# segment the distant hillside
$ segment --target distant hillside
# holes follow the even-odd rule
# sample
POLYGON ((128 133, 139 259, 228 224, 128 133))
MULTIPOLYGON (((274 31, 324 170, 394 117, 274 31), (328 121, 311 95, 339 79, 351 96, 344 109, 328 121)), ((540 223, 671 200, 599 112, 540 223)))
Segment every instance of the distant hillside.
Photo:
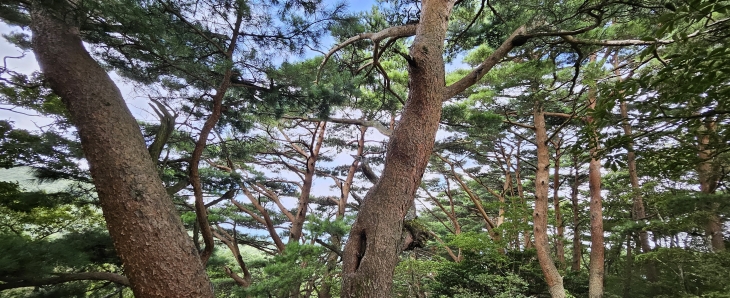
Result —
POLYGON ((28 191, 44 191, 50 193, 65 191, 64 190, 74 182, 67 180, 48 181, 40 183, 38 179, 32 175, 32 168, 28 167, 15 167, 17 168, 4 169, 0 169, 0 181, 18 182, 22 188, 28 191))

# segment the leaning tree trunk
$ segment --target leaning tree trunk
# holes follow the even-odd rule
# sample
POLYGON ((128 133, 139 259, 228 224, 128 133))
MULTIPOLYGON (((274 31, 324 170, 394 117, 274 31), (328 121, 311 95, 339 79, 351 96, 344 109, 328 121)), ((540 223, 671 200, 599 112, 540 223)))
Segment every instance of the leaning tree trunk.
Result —
POLYGON ((36 4, 31 11, 33 48, 44 75, 55 92, 60 95, 78 131, 98 194, 104 216, 116 250, 122 261, 133 291, 136 297, 214 297, 211 286, 197 252, 180 219, 158 175, 155 165, 148 152, 138 125, 125 104, 119 90, 107 74, 85 49, 80 38, 78 29, 66 23, 60 16, 69 17, 67 13, 52 14, 49 10, 36 4))
MULTIPOLYGON (((632 219, 636 222, 646 219, 646 214, 643 199, 640 188, 636 164, 636 159, 633 140, 626 145, 627 153, 627 163, 632 191, 633 204, 632 211, 632 219)), ((622 118, 622 125, 625 135, 630 138, 633 136, 631 125, 628 120, 628 108, 625 100, 621 100, 620 105, 620 110, 622 118)), ((651 251, 648 232, 642 229, 639 233, 639 238, 641 250, 643 253, 647 253, 651 251)), ((658 282, 657 277, 656 265, 652 260, 648 261, 646 266, 647 272, 647 278, 649 282, 654 283, 658 282)))
MULTIPOLYGON (((415 27, 415 37, 408 56, 409 86, 408 98, 399 121, 391 135, 382 176, 368 193, 352 228, 343 254, 342 297, 386 297, 390 295, 393 272, 398 261, 404 216, 412 205, 433 148, 444 100, 451 98, 476 83, 498 63, 516 46, 522 45, 529 37, 524 38, 525 26, 518 28, 486 59, 468 74, 455 83, 446 87, 443 51, 450 13, 455 1, 423 0, 420 21, 415 27)), ((412 26, 400 26, 394 31, 386 31, 401 37, 407 35, 412 26)), ((382 38, 381 34, 362 34, 349 41, 365 38, 382 38)))
POLYGON ((421 18, 410 52, 409 75, 409 95, 400 120, 394 130, 389 143, 383 173, 377 184, 366 195, 364 203, 352 228, 343 255, 343 278, 342 297, 389 297, 391 290, 393 272, 398 261, 404 217, 412 204, 432 151, 439 123, 445 87, 445 70, 443 56, 443 46, 450 12, 453 5, 451 1, 427 1, 422 2, 421 18))
POLYGON ((535 246, 539 263, 545 278, 550 293, 553 298, 561 298, 566 296, 563 284, 563 280, 550 254, 550 247, 547 230, 548 226, 549 167, 550 161, 546 126, 542 104, 537 100, 534 106, 533 117, 536 137, 537 153, 537 166, 535 174, 535 206, 533 215, 534 227, 533 229, 535 246))

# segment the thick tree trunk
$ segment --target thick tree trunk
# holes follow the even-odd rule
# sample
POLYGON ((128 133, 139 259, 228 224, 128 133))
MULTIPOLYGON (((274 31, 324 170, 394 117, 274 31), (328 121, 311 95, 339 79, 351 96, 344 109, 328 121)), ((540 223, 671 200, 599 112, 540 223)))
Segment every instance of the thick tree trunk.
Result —
MULTIPOLYGON (((595 129, 590 132, 592 135, 593 143, 590 149, 590 154, 591 158, 589 164, 590 218, 591 244, 589 270, 589 298, 599 298, 603 297, 604 261, 604 235, 602 211, 601 182, 601 165, 598 156, 598 133, 595 129)), ((589 109, 595 109, 596 103, 595 91, 591 90, 588 101, 589 100, 589 109)), ((594 120, 589 116, 586 121, 587 125, 591 125, 594 120)), ((595 62, 595 55, 590 59, 595 62)))
POLYGON ((409 67, 409 95, 400 120, 396 126, 390 139, 383 172, 380 180, 366 195, 364 203, 352 228, 343 255, 343 276, 342 297, 388 297, 391 291, 393 271, 398 261, 404 217, 412 204, 432 151, 440 119, 445 89, 445 71, 443 57, 443 46, 450 13, 453 5, 451 1, 424 0, 422 4, 421 18, 410 52, 411 61, 409 67))
POLYGON ((550 247, 547 230, 548 226, 548 204, 549 182, 549 170, 550 162, 547 132, 542 104, 536 100, 533 111, 537 150, 537 165, 535 177, 535 208, 533 213, 535 246, 539 263, 548 285, 550 294, 553 298, 566 297, 563 285, 563 280, 550 255, 550 247))
MULTIPOLYGON (((398 123, 391 135, 382 176, 365 197, 364 203, 352 228, 343 255, 343 278, 342 297, 386 297, 390 295, 393 271, 398 260, 404 216, 412 205, 433 148, 441 114, 443 101, 453 97, 477 82, 508 54, 516 46, 523 44, 523 38, 526 30, 524 26, 518 28, 488 57, 468 74, 453 84, 445 86, 445 73, 443 50, 451 10, 456 1, 422 0, 420 21, 415 27, 415 37, 408 56, 409 86, 408 98, 398 123)), ((409 36, 412 26, 401 26, 384 30, 382 34, 392 34, 396 36, 409 36)), ((368 36, 374 40, 383 36, 379 34, 359 35, 355 40, 368 36)), ((333 51, 343 47, 339 45, 333 51)))
POLYGON ((578 189, 580 184, 579 173, 580 169, 577 156, 573 156, 574 180, 571 189, 571 197, 573 217, 573 235, 572 260, 571 271, 577 272, 581 270, 582 248, 580 225, 580 220, 578 194, 578 189))
POLYGON ((43 72, 55 92, 60 95, 78 130, 85 155, 88 160, 105 219, 117 252, 122 260, 134 294, 138 297, 214 297, 211 286, 197 252, 180 219, 158 175, 155 165, 148 152, 138 125, 126 106, 119 90, 106 73, 93 59, 85 49, 79 36, 78 28, 70 26, 43 8, 34 6, 31 12, 34 51, 43 72))

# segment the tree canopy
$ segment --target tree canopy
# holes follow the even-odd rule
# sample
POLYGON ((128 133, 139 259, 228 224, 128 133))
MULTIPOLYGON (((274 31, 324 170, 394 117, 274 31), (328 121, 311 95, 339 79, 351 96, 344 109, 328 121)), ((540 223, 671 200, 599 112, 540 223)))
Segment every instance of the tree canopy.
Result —
POLYGON ((21 54, 5 53, 0 71, 0 259, 0 297, 730 297, 729 217, 730 129, 730 2, 721 0, 655 1, 598 1, 380 0, 359 12, 351 2, 276 0, 12 1, 0 3, 0 19, 8 29, 2 37, 21 54), (18 64, 33 63, 38 60, 37 72, 22 71, 18 64), (37 119, 49 124, 30 126, 37 119))

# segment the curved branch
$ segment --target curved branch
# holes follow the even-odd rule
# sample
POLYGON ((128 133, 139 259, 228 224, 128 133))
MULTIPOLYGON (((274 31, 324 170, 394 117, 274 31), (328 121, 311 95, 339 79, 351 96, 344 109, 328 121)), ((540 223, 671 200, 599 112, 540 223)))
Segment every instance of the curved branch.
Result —
MULTIPOLYGON (((202 155, 207 143, 207 139, 214 127, 218 122, 222 114, 222 102, 226 92, 230 86, 230 80, 233 73, 232 69, 228 68, 224 74, 222 83, 219 86, 213 99, 213 110, 210 116, 205 122, 202 128, 191 157, 190 170, 190 181, 192 185, 195 199, 196 218, 201 230, 205 246, 203 250, 200 254, 201 262, 205 265, 212 254, 215 245, 211 228, 208 220, 207 209, 203 200, 203 192, 199 170, 199 165, 202 155)), ((240 28, 243 16, 240 10, 236 17, 236 22, 232 40, 237 39, 237 33, 240 28)), ((229 62, 235 49, 236 43, 232 42, 228 48, 226 55, 229 62)))
POLYGON ((175 127, 176 114, 171 114, 167 108, 160 102, 152 98, 149 99, 156 105, 149 103, 149 104, 160 120, 160 126, 152 144, 147 148, 154 162, 158 162, 163 149, 173 132, 175 127))
POLYGON ((392 37, 404 37, 416 35, 416 29, 418 24, 408 24, 400 26, 390 27, 378 32, 372 33, 362 33, 352 37, 337 45, 330 50, 324 57, 322 62, 319 67, 316 78, 315 83, 319 81, 322 69, 332 55, 343 48, 360 40, 371 40, 377 44, 385 38, 392 37))
POLYGON ((241 277, 230 268, 228 266, 224 266, 224 270, 226 274, 230 277, 241 287, 245 288, 251 285, 252 276, 245 263, 240 252, 236 239, 218 225, 216 225, 217 230, 213 231, 214 235, 218 238, 230 249, 236 260, 244 275, 245 276, 241 277))

